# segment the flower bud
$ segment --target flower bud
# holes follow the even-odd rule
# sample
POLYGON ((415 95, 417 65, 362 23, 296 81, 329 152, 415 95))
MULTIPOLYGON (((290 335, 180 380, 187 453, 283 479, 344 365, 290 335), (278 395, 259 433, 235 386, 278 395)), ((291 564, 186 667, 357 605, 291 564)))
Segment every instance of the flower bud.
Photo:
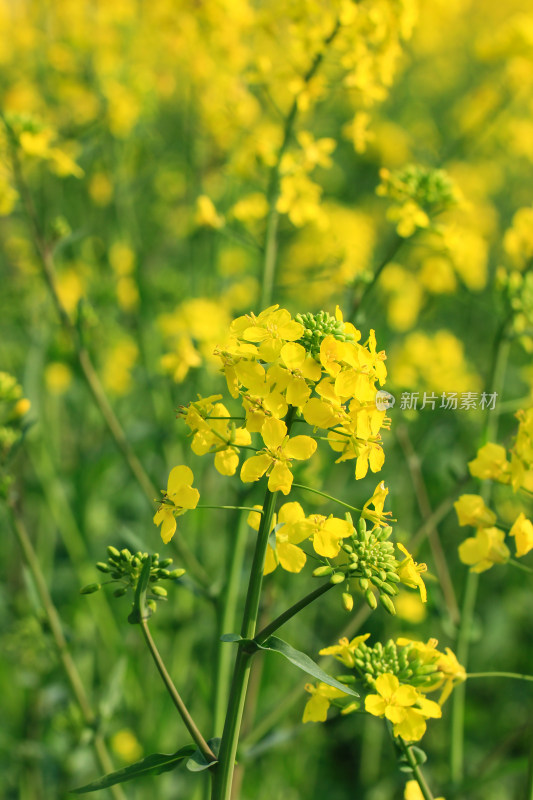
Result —
POLYGON ((111 568, 107 563, 103 562, 97 562, 96 564, 96 568, 100 571, 104 573, 109 573, 111 569, 111 568))
POLYGON ((388 613, 392 615, 396 615, 396 610, 394 605, 392 601, 389 596, 385 594, 380 594, 380 601, 383 606, 388 612, 388 613))
POLYGON ((354 602, 353 597, 350 593, 344 592, 342 595, 342 600, 343 606, 346 611, 351 612, 353 608, 354 602))
POLYGON ((370 608, 373 610, 377 608, 377 601, 375 596, 372 590, 368 589, 365 593, 365 599, 370 608))
POLYGON ((186 570, 182 568, 179 568, 174 570, 169 573, 169 578, 176 579, 182 577, 186 572, 186 570))
POLYGON ((152 589, 152 593, 160 597, 167 597, 167 593, 168 594, 166 589, 160 586, 154 586, 152 589))
POLYGON ((312 573, 313 577, 324 577, 333 574, 333 569, 330 565, 325 565, 317 568, 312 573))
POLYGON ((85 586, 80 589, 80 594, 90 594, 96 592, 101 588, 101 584, 97 583, 93 583, 85 586))
POLYGON ((342 583, 345 579, 345 577, 343 573, 335 573, 331 575, 330 582, 335 585, 342 583))

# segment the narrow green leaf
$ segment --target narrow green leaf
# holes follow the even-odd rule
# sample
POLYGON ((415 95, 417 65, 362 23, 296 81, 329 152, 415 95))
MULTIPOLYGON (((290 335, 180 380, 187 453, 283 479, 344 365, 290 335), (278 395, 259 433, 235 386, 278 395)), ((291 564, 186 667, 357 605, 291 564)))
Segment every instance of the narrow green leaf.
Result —
MULTIPOLYGON (((205 758, 201 751, 197 748, 186 763, 186 768, 192 772, 198 772, 203 771, 219 762, 208 762, 205 758)), ((221 741, 220 737, 216 737, 208 740, 208 744, 214 754, 218 757, 221 741)))
POLYGON ((104 776, 84 786, 71 790, 75 794, 87 793, 103 789, 119 783, 149 775, 157 775, 174 769, 180 765, 183 760, 189 757, 195 752, 196 748, 194 744, 185 746, 173 754, 166 754, 156 753, 124 768, 104 776))
POLYGON ((349 687, 341 683, 326 673, 308 656, 277 637, 271 636, 266 641, 259 645, 259 649, 269 650, 280 654, 300 669, 313 677, 346 693, 357 697, 360 695, 349 687))
POLYGON ((129 624, 139 624, 142 619, 147 619, 151 614, 146 605, 146 595, 149 582, 152 559, 150 555, 144 563, 142 570, 137 583, 132 610, 128 618, 129 624))

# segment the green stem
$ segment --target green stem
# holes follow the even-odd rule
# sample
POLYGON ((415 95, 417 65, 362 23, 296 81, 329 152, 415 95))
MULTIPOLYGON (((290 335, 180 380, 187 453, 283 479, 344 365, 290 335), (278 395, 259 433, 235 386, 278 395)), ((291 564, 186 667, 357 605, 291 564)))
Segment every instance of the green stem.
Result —
POLYGON ((486 678, 501 677, 526 681, 533 682, 533 675, 527 675, 523 674, 508 672, 481 672, 479 673, 468 673, 466 676, 467 679, 478 678, 486 678))
POLYGON ((216 757, 196 725, 183 701, 172 681, 153 639, 150 632, 146 619, 141 617, 140 625, 147 645, 158 670, 168 692, 172 700, 191 736, 207 762, 216 762, 216 757))
MULTIPOLYGON (((283 157, 290 142, 298 110, 298 97, 295 97, 285 120, 283 139, 274 165, 271 171, 267 193, 268 212, 265 239, 260 308, 266 308, 271 304, 274 289, 278 242, 279 214, 277 209, 280 187, 280 170, 283 157)), ((303 78, 303 82, 306 87, 316 73, 323 60, 326 49, 338 34, 341 25, 338 19, 331 33, 323 41, 321 50, 317 52, 308 70, 303 78)))
POLYGON ((262 514, 261 508, 245 506, 223 505, 199 505, 194 509, 212 509, 233 510, 252 511, 256 513, 262 514))
POLYGON ((398 737, 398 741, 412 771, 413 775, 417 782, 424 800, 435 800, 434 796, 431 791, 412 751, 411 746, 407 744, 401 737, 398 737))
MULTIPOLYGON (((219 607, 220 611, 218 625, 219 636, 226 632, 235 630, 235 623, 241 576, 249 529, 245 515, 239 515, 235 537, 231 539, 230 550, 228 555, 227 580, 223 597, 219 607)), ((221 736, 223 728, 228 696, 234 652, 232 648, 227 647, 224 643, 218 642, 218 649, 215 684, 213 732, 215 736, 221 736)))
POLYGON ((357 508, 326 493, 316 489, 293 482, 292 487, 307 491, 330 500, 351 510, 361 513, 362 509, 357 508))
MULTIPOLYGON (((246 652, 244 645, 239 644, 233 676, 225 723, 221 742, 218 765, 213 777, 213 789, 212 800, 230 800, 233 774, 246 693, 251 667, 251 654, 246 652)), ((254 637, 257 621, 262 584, 264 564, 273 514, 275 507, 277 492, 273 493, 266 489, 263 511, 256 542, 245 605, 241 634, 243 638, 250 639, 254 637)))
POLYGON ((530 574, 533 574, 533 569, 522 564, 514 559, 510 558, 507 563, 508 563, 517 568, 521 570, 530 574))
POLYGON ((272 634, 300 611, 319 597, 331 589, 335 584, 329 582, 322 585, 302 598, 301 600, 294 604, 276 618, 258 633, 255 637, 255 641, 261 644, 272 634))
MULTIPOLYGON (((96 731, 97 719, 92 708, 80 675, 70 653, 63 631, 60 617, 49 593, 45 578, 24 523, 13 503, 9 505, 15 533, 31 573, 55 643, 59 658, 86 725, 94 730, 93 745, 99 765, 104 773, 112 772, 114 767, 105 742, 101 734, 96 731)), ((126 796, 118 784, 109 788, 115 800, 126 800, 126 796)))
MULTIPOLYGON (((450 750, 450 770, 452 783, 456 786, 462 782, 464 775, 464 730, 466 683, 461 683, 454 691, 452 699, 452 718, 451 722, 452 734, 450 750)), ((479 574, 468 571, 466 580, 461 618, 458 634, 456 656, 466 671, 468 664, 470 636, 473 620, 479 582, 479 574)), ((487 386, 487 393, 500 392, 504 382, 510 344, 506 337, 506 328, 510 319, 506 318, 500 325, 495 338, 492 361, 487 386)), ((484 441, 489 442, 494 440, 497 436, 499 416, 488 411, 485 424, 484 441)), ((481 495, 487 504, 490 498, 491 483, 486 481, 481 490, 481 495)))

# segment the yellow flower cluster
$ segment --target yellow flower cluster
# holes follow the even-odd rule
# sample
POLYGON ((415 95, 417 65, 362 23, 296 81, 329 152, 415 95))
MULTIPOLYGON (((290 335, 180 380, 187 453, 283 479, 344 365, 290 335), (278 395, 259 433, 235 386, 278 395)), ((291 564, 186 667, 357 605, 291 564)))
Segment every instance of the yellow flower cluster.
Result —
MULTIPOLYGON (((332 656, 347 668, 354 671, 355 678, 377 693, 365 696, 365 710, 375 716, 384 717, 393 723, 393 734, 409 741, 418 741, 425 734, 427 718, 441 718, 441 707, 457 684, 465 680, 466 672, 448 647, 443 653, 437 649, 437 640, 431 639, 426 643, 403 638, 370 648, 365 643, 370 634, 356 636, 351 642, 344 638, 336 645, 322 649, 320 655, 332 656), (425 694, 441 689, 439 703, 427 699, 425 694)), ((341 708, 344 715, 358 707, 352 702, 346 705, 347 696, 338 690, 333 691, 322 682, 315 686, 307 685, 306 690, 312 695, 304 710, 304 721, 325 721, 329 707, 332 703, 341 708)))
POLYGON ((218 348, 230 393, 234 398, 241 397, 246 414, 246 426, 249 431, 261 433, 264 445, 259 454, 246 461, 240 475, 244 482, 258 480, 266 471, 275 486, 286 493, 291 489, 290 465, 291 459, 306 460, 313 454, 316 445, 305 435, 286 440, 287 432, 282 419, 291 405, 313 429, 325 429, 330 446, 338 455, 337 462, 354 459, 356 463, 355 475, 357 479, 365 477, 369 467, 374 473, 380 470, 384 460, 379 431, 386 423, 386 413, 376 408, 376 382, 382 385, 386 377, 385 352, 377 351, 375 334, 372 330, 366 345, 360 344, 361 334, 349 323, 344 323, 340 311, 321 328, 322 323, 310 318, 307 329, 304 323, 292 319, 288 311, 273 306, 257 315, 251 314, 237 318, 231 325, 229 342, 218 348), (314 335, 316 346, 308 344, 314 335))
MULTIPOLYGON (((469 462, 468 466, 472 475, 482 480, 494 480, 503 484, 510 484, 515 492, 521 490, 529 497, 533 489, 533 409, 518 411, 516 415, 519 421, 518 433, 511 448, 511 458, 509 462, 504 446, 489 442, 480 448, 475 459, 469 462)), ((497 515, 487 507, 480 496, 467 494, 461 496, 455 505, 460 525, 470 525, 477 528, 476 535, 465 540, 459 547, 459 556, 464 563, 470 566, 471 571, 480 572, 487 570, 496 563, 506 563, 510 557, 510 552, 505 542, 505 532, 494 525, 497 515)), ((519 559, 533 549, 533 524, 523 511, 519 512, 510 528, 509 535, 515 539, 516 555, 519 559)))

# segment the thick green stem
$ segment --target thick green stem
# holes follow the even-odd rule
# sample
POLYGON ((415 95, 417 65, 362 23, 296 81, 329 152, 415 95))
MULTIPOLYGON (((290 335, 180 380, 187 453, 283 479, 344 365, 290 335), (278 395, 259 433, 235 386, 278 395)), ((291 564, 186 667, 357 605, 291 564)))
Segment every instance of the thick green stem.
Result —
POLYGON ((216 762, 216 757, 201 733, 189 712, 177 690, 168 672, 152 637, 147 623, 145 619, 141 617, 140 625, 147 645, 166 688, 188 731, 207 762, 216 762))
MULTIPOLYGON (((37 592, 42 603, 57 650, 59 658, 86 725, 95 729, 97 721, 96 716, 92 708, 80 675, 70 653, 64 634, 60 618, 51 597, 36 554, 23 521, 15 507, 12 503, 10 507, 14 530, 33 578, 37 592)), ((105 742, 101 734, 95 731, 93 738, 93 745, 99 765, 104 773, 112 772, 114 768, 105 742)), ((109 788, 115 800, 126 800, 126 796, 118 784, 109 788)))
MULTIPOLYGON (((464 730, 466 683, 461 683, 454 691, 452 698, 452 735, 450 751, 450 770, 452 783, 456 786, 462 782, 464 775, 464 730)), ((458 660, 466 670, 468 666, 469 646, 479 581, 479 574, 469 571, 467 575, 460 624, 458 633, 456 653, 458 660)), ((493 356, 487 388, 487 393, 500 392, 504 384, 506 366, 509 354, 510 342, 506 337, 507 317, 498 328, 493 350, 493 356)), ((488 410, 486 418, 484 436, 484 442, 495 441, 497 434, 499 415, 488 410)), ((485 482, 480 493, 486 503, 490 502, 491 482, 485 482)))
POLYGON ((311 603, 316 599, 332 589, 335 584, 329 582, 320 586, 316 589, 308 594, 277 617, 255 636, 255 641, 261 644, 271 635, 300 611, 311 603))
MULTIPOLYGON (((227 571, 227 581, 221 605, 218 625, 219 635, 235 630, 235 623, 241 576, 249 528, 246 519, 246 515, 241 514, 236 527, 236 536, 231 540, 227 571)), ((216 668, 213 731, 215 736, 221 736, 223 728, 228 696, 234 652, 224 643, 218 642, 218 652, 216 668)))
MULTIPOLYGON (((251 664, 251 655, 243 644, 239 644, 222 738, 219 755, 219 763, 213 775, 213 787, 212 800, 230 800, 234 767, 251 664)), ((277 493, 272 493, 267 489, 263 506, 263 513, 257 537, 244 611, 241 632, 243 638, 251 640, 255 635, 263 577, 264 563, 277 493)))

